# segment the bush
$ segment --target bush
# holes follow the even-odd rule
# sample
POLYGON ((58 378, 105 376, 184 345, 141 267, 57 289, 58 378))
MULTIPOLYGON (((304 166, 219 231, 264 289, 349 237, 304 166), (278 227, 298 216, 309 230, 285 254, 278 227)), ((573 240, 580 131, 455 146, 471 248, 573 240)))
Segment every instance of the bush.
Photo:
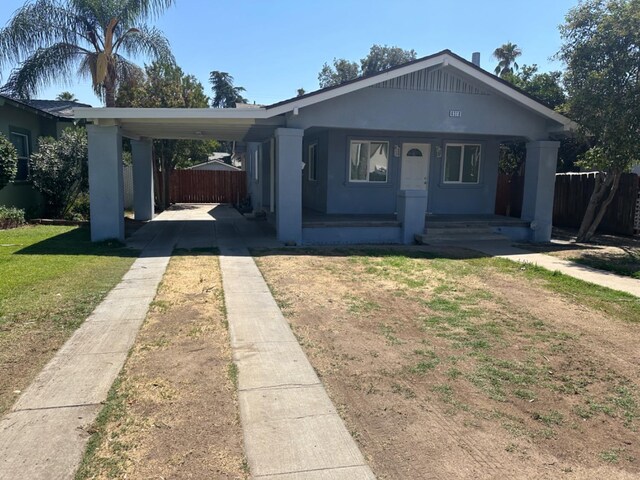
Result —
POLYGON ((64 130, 58 140, 51 138, 40 138, 38 152, 31 155, 31 179, 35 187, 42 193, 46 200, 47 214, 55 218, 64 218, 76 200, 79 194, 88 190, 88 158, 87 135, 84 129, 77 128, 64 130))
POLYGON ((18 155, 14 145, 0 132, 0 189, 1 189, 14 178, 17 170, 18 155))
POLYGON ((66 220, 79 221, 88 221, 90 218, 90 209, 89 194, 84 192, 79 194, 75 201, 70 207, 65 217, 66 220))
POLYGON ((11 207, 0 206, 0 229, 4 229, 13 228, 21 225, 25 223, 25 214, 24 210, 11 207))

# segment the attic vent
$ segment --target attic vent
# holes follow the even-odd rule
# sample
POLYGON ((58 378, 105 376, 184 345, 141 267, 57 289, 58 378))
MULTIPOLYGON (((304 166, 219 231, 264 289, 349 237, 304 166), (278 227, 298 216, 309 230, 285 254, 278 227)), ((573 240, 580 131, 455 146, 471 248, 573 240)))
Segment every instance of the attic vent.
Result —
POLYGON ((407 156, 410 157, 422 157, 423 155, 421 151, 419 149, 413 148, 407 152, 407 156))
POLYGON ((476 95, 487 95, 488 93, 456 75, 444 69, 440 69, 433 71, 428 71, 424 69, 403 76, 388 80, 373 86, 377 88, 386 88, 406 90, 432 91, 439 92, 456 93, 476 95))

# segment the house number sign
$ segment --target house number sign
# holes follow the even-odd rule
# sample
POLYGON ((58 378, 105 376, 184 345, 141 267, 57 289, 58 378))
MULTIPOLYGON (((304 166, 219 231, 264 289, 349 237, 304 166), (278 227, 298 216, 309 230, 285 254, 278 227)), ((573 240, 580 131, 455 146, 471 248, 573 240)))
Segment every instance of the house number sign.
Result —
POLYGON ((450 110, 449 115, 451 117, 455 117, 457 118, 462 116, 462 111, 458 110, 450 110))

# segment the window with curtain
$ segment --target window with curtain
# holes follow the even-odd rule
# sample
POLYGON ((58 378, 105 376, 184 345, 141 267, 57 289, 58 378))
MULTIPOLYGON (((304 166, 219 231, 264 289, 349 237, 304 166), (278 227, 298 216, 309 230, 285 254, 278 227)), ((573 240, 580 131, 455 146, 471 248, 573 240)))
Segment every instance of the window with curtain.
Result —
POLYGON ((444 167, 444 183, 479 183, 481 151, 480 145, 474 144, 446 144, 444 167))
POLYGON ((364 141, 358 140, 350 142, 350 171, 349 180, 352 182, 367 182, 380 183, 387 182, 388 174, 388 166, 389 146, 388 142, 370 141, 364 141))

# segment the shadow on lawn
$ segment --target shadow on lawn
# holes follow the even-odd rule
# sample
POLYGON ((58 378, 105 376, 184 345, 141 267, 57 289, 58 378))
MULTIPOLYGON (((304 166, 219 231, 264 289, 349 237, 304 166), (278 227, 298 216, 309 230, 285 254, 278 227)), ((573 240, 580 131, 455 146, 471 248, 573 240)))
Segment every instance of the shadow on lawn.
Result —
POLYGON ((79 227, 36 243, 19 250, 14 253, 16 255, 85 255, 104 256, 137 257, 140 251, 129 248, 123 243, 116 241, 92 242, 90 236, 90 231, 88 227, 79 227))

